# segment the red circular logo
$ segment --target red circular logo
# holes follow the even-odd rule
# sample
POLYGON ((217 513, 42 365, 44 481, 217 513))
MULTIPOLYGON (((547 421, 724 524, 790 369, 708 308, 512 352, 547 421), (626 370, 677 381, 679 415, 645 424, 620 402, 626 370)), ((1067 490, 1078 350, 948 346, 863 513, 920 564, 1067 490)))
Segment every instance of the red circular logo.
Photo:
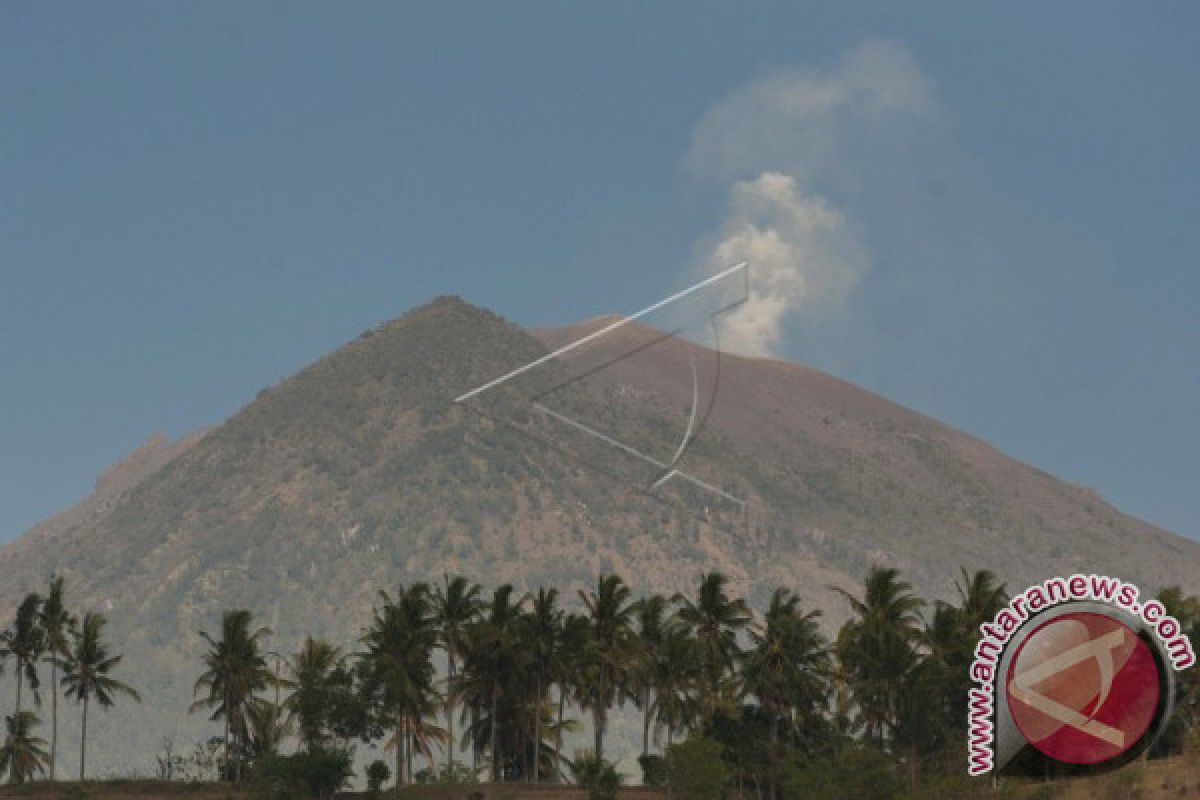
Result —
POLYGON ((1026 740, 1051 759, 1074 764, 1096 764, 1118 757, 1137 744, 1154 721, 1161 693, 1158 662, 1142 639, 1123 622, 1100 613, 1076 612, 1055 617, 1038 627, 1022 642, 1009 667, 1006 685, 1008 703, 1014 722, 1026 740))

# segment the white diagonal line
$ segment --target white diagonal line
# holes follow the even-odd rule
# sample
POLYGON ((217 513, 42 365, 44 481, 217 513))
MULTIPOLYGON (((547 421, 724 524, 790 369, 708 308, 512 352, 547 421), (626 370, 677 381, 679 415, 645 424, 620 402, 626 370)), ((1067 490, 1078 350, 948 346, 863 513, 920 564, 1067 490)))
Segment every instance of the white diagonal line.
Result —
POLYGON ((594 437, 612 446, 622 450, 661 469, 666 469, 667 465, 607 435, 595 430, 560 413, 552 410, 539 403, 533 403, 532 406, 542 412, 562 422, 594 437))
POLYGON ((456 397, 454 402, 459 403, 471 398, 585 344, 637 319, 647 315, 671 303, 697 291, 747 267, 747 262, 742 262, 651 305, 630 316, 625 317, 537 359, 456 397))
MULTIPOLYGON (((534 408, 563 423, 575 428, 660 469, 667 469, 667 465, 649 455, 643 453, 632 447, 588 426, 538 403, 532 403, 534 408)), ((745 501, 730 494, 695 477, 676 469, 671 469, 650 487, 655 490, 672 477, 679 477, 699 487, 716 494, 740 506, 745 507, 745 501)))

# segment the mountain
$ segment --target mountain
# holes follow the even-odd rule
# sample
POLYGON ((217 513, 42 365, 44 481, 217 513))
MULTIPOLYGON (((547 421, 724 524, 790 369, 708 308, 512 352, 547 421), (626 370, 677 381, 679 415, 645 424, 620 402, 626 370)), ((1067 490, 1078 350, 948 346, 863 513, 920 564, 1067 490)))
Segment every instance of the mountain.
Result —
POLYGON ((165 434, 157 433, 140 445, 133 451, 105 470, 96 480, 94 490, 88 497, 69 509, 41 521, 8 546, 15 552, 49 546, 56 537, 66 531, 83 525, 94 524, 114 507, 119 498, 146 478, 184 452, 203 437, 207 430, 202 430, 184 436, 172 443, 165 434))
MULTIPOLYGON (((676 467, 739 501, 734 503, 677 476, 650 490, 644 461, 529 407, 508 383, 470 404, 455 404, 454 397, 612 323, 611 318, 533 333, 449 296, 376 328, 260 395, 225 423, 171 446, 160 440, 100 483, 96 497, 0 549, 0 602, 10 609, 21 592, 41 588, 51 573, 65 575, 73 604, 102 609, 111 616, 110 637, 125 656, 123 675, 141 689, 145 703, 94 716, 94 762, 112 768, 149 770, 163 735, 184 746, 217 728, 186 712, 203 647, 198 631, 215 629, 222 609, 248 607, 276 630, 272 645, 288 653, 306 632, 350 643, 368 621, 376 590, 459 570, 490 585, 510 581, 522 588, 553 582, 570 598, 603 571, 617 571, 639 590, 687 591, 702 570, 721 569, 757 604, 776 586, 794 587, 834 625, 847 613, 830 586, 853 586, 873 561, 901 567, 928 599, 949 597, 959 568, 991 567, 1013 586, 1078 569, 1119 575, 1151 589, 1174 582, 1199 591, 1200 546, 1124 515, 1095 495, 1009 458, 981 441, 820 372, 780 361, 716 355, 701 346, 630 323, 597 340, 586 360, 558 359, 519 379, 550 410, 647 453, 671 453, 681 439, 700 376, 719 375, 717 401, 676 467)), ((74 720, 65 718, 62 764, 72 764, 74 720)))

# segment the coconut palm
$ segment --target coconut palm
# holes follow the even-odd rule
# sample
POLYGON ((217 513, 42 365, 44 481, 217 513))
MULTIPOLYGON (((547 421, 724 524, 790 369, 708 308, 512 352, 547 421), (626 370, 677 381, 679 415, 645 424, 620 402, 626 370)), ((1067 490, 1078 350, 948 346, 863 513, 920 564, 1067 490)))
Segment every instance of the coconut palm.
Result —
POLYGON ((41 597, 34 592, 26 595, 19 605, 11 627, 0 634, 0 644, 5 654, 13 658, 16 676, 16 703, 14 713, 18 718, 23 709, 21 692, 26 681, 34 693, 35 702, 40 701, 37 692, 40 684, 37 665, 45 649, 45 635, 40 623, 41 597))
POLYGON ((555 750, 558 761, 555 771, 556 780, 564 774, 561 766, 565 763, 562 736, 565 731, 575 730, 577 722, 565 718, 568 701, 573 697, 578 703, 587 691, 586 668, 590 656, 591 644, 590 623, 586 617, 577 613, 568 613, 563 620, 560 631, 557 656, 554 662, 553 679, 558 689, 555 731, 555 750))
POLYGON ((52 579, 48 592, 43 600, 40 612, 40 625, 44 635, 45 650, 51 667, 51 693, 52 717, 50 744, 49 769, 49 780, 54 781, 56 774, 57 730, 58 715, 57 710, 57 698, 59 693, 58 676, 58 669, 68 655, 70 647, 70 637, 75 625, 75 620, 66 608, 64 597, 64 579, 60 576, 52 579))
POLYGON ((72 646, 65 663, 65 671, 61 681, 68 697, 73 697, 78 703, 82 703, 81 727, 80 764, 79 781, 84 780, 86 772, 86 749, 88 712, 90 703, 93 699, 102 708, 112 707, 118 694, 127 696, 140 703, 140 696, 135 689, 111 676, 111 671, 122 661, 123 655, 110 655, 107 644, 103 640, 103 630, 107 622, 106 617, 100 612, 87 612, 84 617, 78 631, 74 633, 72 646))
POLYGON ((642 755, 646 757, 649 753, 649 738, 653 708, 652 695, 655 689, 655 674, 654 667, 667 633, 668 621, 667 614, 670 604, 668 599, 661 595, 653 594, 638 601, 636 608, 636 633, 639 650, 638 663, 634 672, 634 682, 637 695, 637 702, 643 713, 642 755))
POLYGON ((292 735, 294 727, 293 722, 281 705, 256 697, 247 707, 246 714, 248 731, 246 750, 253 758, 277 754, 284 740, 292 735))
POLYGON ((621 578, 614 574, 600 574, 595 591, 585 593, 580 589, 579 595, 585 607, 590 631, 590 646, 583 673, 586 688, 581 697, 582 705, 593 713, 594 757, 603 760, 603 747, 609 709, 623 699, 628 688, 631 669, 634 665, 637 644, 632 625, 636 605, 631 599, 631 591, 621 578))
POLYGON ((795 713, 811 714, 824 707, 828 696, 831 667, 828 643, 819 628, 820 611, 802 612, 799 606, 799 598, 789 590, 780 588, 773 593, 762 625, 756 626, 750 632, 751 646, 741 657, 743 691, 755 697, 771 721, 771 740, 777 741, 780 724, 795 713))
POLYGON ((859 598, 841 589, 835 589, 850 602, 854 616, 839 632, 836 648, 848 688, 860 715, 866 737, 882 745, 897 726, 898 704, 910 673, 919 663, 918 645, 921 639, 922 623, 919 613, 924 601, 912 592, 911 584, 900 579, 897 569, 872 566, 865 577, 863 597, 859 598))
POLYGON ((532 597, 530 609, 521 619, 521 645, 526 651, 534 674, 532 706, 533 726, 533 745, 531 779, 534 783, 540 782, 542 761, 541 756, 543 725, 543 711, 549 682, 559 666, 560 653, 559 646, 561 638, 564 613, 558 606, 558 589, 539 588, 537 594, 532 597))
POLYGON ((412 761, 415 755, 424 756, 429 772, 434 773, 436 766, 433 753, 434 746, 440 748, 444 746, 448 737, 447 731, 435 722, 441 698, 431 693, 420 706, 405 712, 403 723, 385 743, 385 749, 396 748, 405 754, 408 779, 411 783, 413 776, 412 761), (402 751, 400 737, 402 732, 404 737, 402 751))
POLYGON ((954 583, 960 599, 959 610, 962 617, 962 622, 972 636, 976 635, 980 625, 991 620, 1008 604, 1009 600, 1005 585, 997 582, 997 576, 990 570, 982 569, 970 574, 964 568, 960 568, 961 578, 954 583))
POLYGON ((781 725, 790 720, 811 720, 825 708, 829 693, 830 662, 828 644, 819 629, 819 611, 804 613, 800 610, 798 597, 787 589, 777 589, 773 594, 762 625, 754 626, 750 632, 751 646, 741 657, 742 692, 754 697, 769 721, 770 748, 762 748, 767 757, 767 797, 774 797, 777 780, 778 745, 781 725))
POLYGON ((457 669, 465 654, 467 628, 478 618, 482 605, 480 598, 481 588, 460 575, 443 575, 443 584, 436 589, 434 596, 434 618, 437 626, 439 642, 447 656, 447 690, 445 694, 445 713, 447 722, 448 762, 452 773, 454 766, 455 738, 454 733, 457 669))
POLYGON ((46 740, 33 734, 32 730, 39 722, 36 715, 29 711, 22 711, 6 718, 6 737, 0 753, 0 774, 8 771, 10 784, 21 784, 33 779, 37 774, 45 774, 48 757, 45 750, 46 740))
MULTIPOLYGON (((1176 673, 1176 693, 1171 715, 1166 724, 1163 732, 1150 751, 1151 758, 1182 753, 1185 739, 1200 723, 1200 680, 1195 669, 1189 669, 1176 673)), ((1183 632, 1192 643, 1200 643, 1200 598, 1186 595, 1178 585, 1162 588, 1155 597, 1163 605, 1166 614, 1177 619, 1183 632)))
POLYGON ((523 596, 515 600, 513 586, 505 584, 496 588, 480 619, 468 628, 466 654, 463 664, 461 687, 465 703, 471 708, 472 724, 469 735, 478 753, 485 747, 490 754, 490 767, 493 781, 499 781, 505 775, 505 765, 517 756, 514 725, 519 710, 517 706, 523 698, 526 653, 518 646, 520 621, 527 598, 523 596))
POLYGON ((237 609, 222 614, 220 636, 215 638, 203 630, 200 635, 209 647, 204 657, 205 671, 195 680, 193 695, 204 694, 190 706, 189 714, 205 707, 212 709, 211 720, 223 719, 224 725, 224 752, 227 771, 232 761, 233 769, 230 777, 237 782, 241 774, 241 753, 247 748, 249 735, 248 709, 255 700, 255 693, 274 685, 276 678, 268 667, 262 647, 265 639, 271 635, 270 627, 252 628, 253 616, 249 610, 237 609))
POLYGON ((293 691, 282 705, 298 731, 298 737, 305 750, 311 754, 319 750, 327 743, 330 735, 329 730, 330 711, 337 706, 339 689, 349 688, 348 681, 339 680, 340 676, 350 677, 344 671, 344 659, 341 649, 327 641, 307 636, 298 652, 291 655, 288 661, 289 678, 287 682, 293 691))
POLYGON ((698 702, 704 724, 711 726, 719 707, 731 704, 734 686, 730 679, 740 652, 738 635, 753 619, 744 599, 729 597, 726 591, 729 577, 719 572, 701 574, 697 594, 694 599, 677 594, 676 600, 681 604, 676 616, 689 630, 697 642, 701 664, 698 702))
POLYGON ((396 746, 396 787, 411 781, 411 742, 417 737, 426 717, 434 713, 435 705, 442 700, 435 687, 436 671, 431 658, 439 636, 433 615, 433 599, 427 583, 416 583, 399 591, 394 599, 385 591, 379 592, 379 600, 373 612, 373 621, 361 639, 366 649, 360 656, 366 690, 396 730, 392 738, 396 746))
POLYGON ((701 670, 700 652, 696 642, 684 628, 677 626, 667 626, 662 642, 655 652, 651 667, 652 673, 650 680, 654 688, 653 712, 656 738, 665 730, 667 750, 672 745, 675 733, 688 728, 695 713, 694 694, 701 670))

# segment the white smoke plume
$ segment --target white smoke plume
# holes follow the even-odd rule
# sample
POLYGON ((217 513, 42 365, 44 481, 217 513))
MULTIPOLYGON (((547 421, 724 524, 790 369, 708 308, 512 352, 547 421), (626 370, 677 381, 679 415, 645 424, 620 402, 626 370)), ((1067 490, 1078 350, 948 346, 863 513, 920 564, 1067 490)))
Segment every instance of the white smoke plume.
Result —
POLYGON ((848 51, 833 69, 825 72, 804 68, 779 69, 764 75, 715 104, 698 122, 684 165, 697 177, 733 181, 725 219, 716 232, 702 240, 701 271, 707 274, 745 259, 752 266, 749 300, 724 320, 722 347, 748 355, 775 355, 785 342, 789 319, 815 320, 840 308, 870 266, 867 250, 847 211, 855 194, 870 190, 869 162, 880 157, 902 157, 907 140, 938 111, 933 87, 905 48, 890 41, 868 40, 848 51))
POLYGON ((722 348, 748 355, 767 355, 778 351, 786 316, 804 309, 816 316, 838 309, 867 266, 865 252, 841 212, 819 196, 806 196, 799 190, 795 177, 768 171, 752 181, 739 182, 733 187, 728 214, 718 240, 712 247, 710 261, 714 265, 726 265, 746 261, 752 265, 750 290, 746 302, 722 321, 722 348))

